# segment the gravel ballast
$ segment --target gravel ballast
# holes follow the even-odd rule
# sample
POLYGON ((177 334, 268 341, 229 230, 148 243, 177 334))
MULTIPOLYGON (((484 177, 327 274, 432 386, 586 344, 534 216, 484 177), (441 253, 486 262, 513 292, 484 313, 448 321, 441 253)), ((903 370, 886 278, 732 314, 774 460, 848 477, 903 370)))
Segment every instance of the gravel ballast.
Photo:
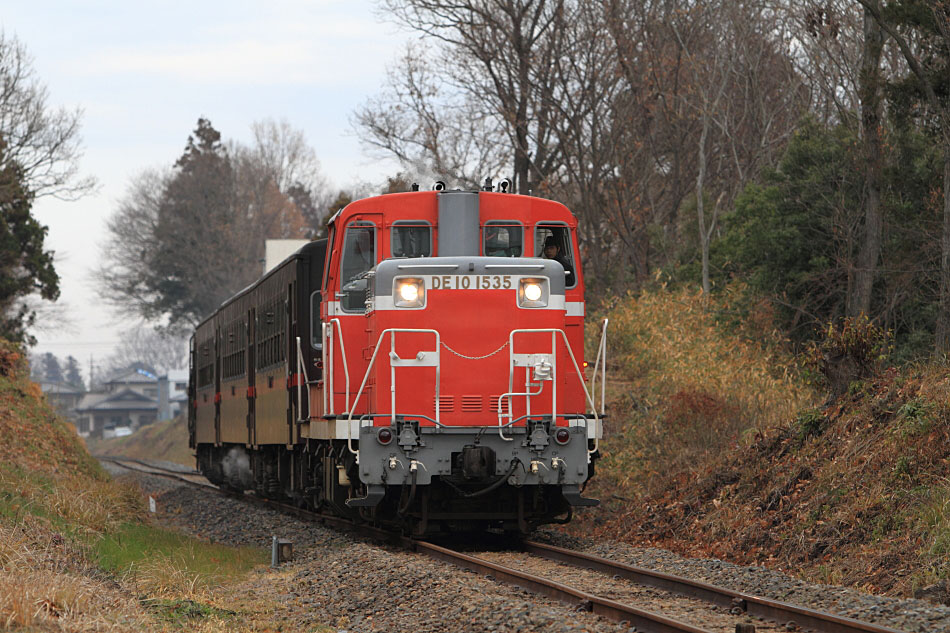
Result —
POLYGON ((554 531, 542 531, 533 537, 537 540, 645 568, 697 580, 751 594, 782 601, 855 619, 916 633, 950 633, 950 608, 920 600, 871 595, 851 588, 810 583, 761 566, 742 566, 716 559, 697 559, 685 558, 667 550, 645 547, 637 547, 613 541, 600 542, 566 536, 554 531))
POLYGON ((386 631, 412 633, 456 631, 487 632, 551 631, 555 632, 628 633, 631 628, 572 608, 431 559, 423 555, 370 544, 331 529, 268 509, 183 485, 158 495, 159 518, 162 522, 209 541, 228 544, 269 547, 273 535, 294 542, 295 560, 276 571, 251 580, 280 595, 280 615, 286 626, 311 626, 316 622, 328 623, 350 632, 386 631))
MULTIPOLYGON (((139 477, 148 491, 158 497, 159 521, 206 540, 228 544, 269 547, 273 535, 294 542, 295 560, 275 570, 253 574, 246 590, 253 592, 257 582, 262 593, 279 596, 279 617, 288 631, 297 626, 329 625, 341 631, 387 631, 420 633, 430 631, 520 631, 591 632, 630 631, 630 628, 488 579, 417 554, 375 545, 301 519, 206 491, 143 475, 139 477)), ((553 531, 541 531, 535 539, 638 566, 656 570, 915 633, 950 633, 950 608, 921 601, 869 595, 853 589, 808 583, 762 567, 739 566, 713 559, 687 559, 665 550, 635 547, 621 543, 578 540, 553 531)), ((596 594, 592 587, 579 587, 596 594)))

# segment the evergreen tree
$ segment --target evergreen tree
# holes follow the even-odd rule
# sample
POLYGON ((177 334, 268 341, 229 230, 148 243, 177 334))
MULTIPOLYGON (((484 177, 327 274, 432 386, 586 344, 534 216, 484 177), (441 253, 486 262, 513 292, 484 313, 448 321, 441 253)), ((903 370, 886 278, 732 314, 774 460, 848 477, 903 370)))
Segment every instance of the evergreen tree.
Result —
POLYGON ((43 375, 45 380, 49 382, 64 382, 64 376, 59 362, 54 354, 47 352, 43 358, 43 375))
POLYGON ((16 342, 35 343, 35 339, 26 331, 35 322, 35 311, 22 300, 36 292, 44 299, 53 301, 59 297, 59 278, 53 266, 53 253, 43 249, 47 228, 36 221, 31 212, 33 196, 26 186, 23 172, 19 165, 5 157, 5 144, 0 137, 0 337, 16 342))
POLYGON ((235 289, 227 266, 221 265, 226 260, 228 237, 234 229, 232 218, 232 169, 228 155, 220 141, 221 136, 208 120, 201 118, 194 132, 189 138, 184 153, 176 163, 177 172, 167 184, 159 209, 158 223, 155 234, 157 248, 148 255, 150 274, 144 283, 156 298, 152 318, 168 313, 173 320, 195 323, 215 309, 235 289), (194 283, 196 274, 205 277, 198 286, 194 283))
POLYGON ((65 382, 79 389, 85 389, 78 361, 71 355, 67 357, 65 373, 65 382))

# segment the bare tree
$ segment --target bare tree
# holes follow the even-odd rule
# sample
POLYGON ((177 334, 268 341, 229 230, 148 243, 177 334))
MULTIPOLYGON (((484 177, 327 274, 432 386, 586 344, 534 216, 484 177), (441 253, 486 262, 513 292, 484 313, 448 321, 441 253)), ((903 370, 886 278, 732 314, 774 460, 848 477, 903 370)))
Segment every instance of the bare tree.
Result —
MULTIPOLYGON (((677 232, 676 219, 691 181, 694 194, 698 243, 704 290, 710 290, 709 254, 721 211, 730 207, 738 192, 764 168, 775 163, 808 103, 807 91, 790 60, 783 29, 777 28, 775 12, 763 2, 635 2, 613 0, 607 4, 607 29, 615 46, 620 73, 626 78, 631 111, 617 111, 619 121, 627 122, 627 136, 617 146, 650 158, 635 175, 627 171, 631 160, 616 156, 627 178, 618 182, 619 187, 636 183, 637 192, 628 195, 627 209, 644 208, 641 233, 646 234, 649 227, 663 227, 668 240, 686 242, 677 232)), ((641 239, 635 247, 644 252, 639 267, 642 276, 654 265, 645 253, 650 244, 641 239)))
POLYGON ((394 157, 420 178, 445 181, 476 189, 485 175, 498 173, 510 166, 510 152, 507 148, 507 138, 495 119, 483 113, 483 104, 445 84, 436 69, 439 65, 430 47, 419 44, 410 44, 389 72, 383 93, 369 100, 355 112, 353 122, 360 140, 383 157, 394 157))
POLYGON ((784 36, 789 42, 790 59, 810 90, 809 113, 824 124, 832 124, 849 120, 859 106, 858 90, 863 44, 862 13, 859 6, 851 0, 778 0, 773 6, 784 36))
POLYGON ((80 126, 81 110, 55 109, 48 104, 48 90, 37 77, 32 66, 32 59, 25 47, 17 38, 0 31, 0 133, 6 146, 0 168, 16 164, 22 170, 24 182, 35 196, 54 196, 66 199, 75 199, 91 191, 96 185, 92 177, 81 177, 79 171, 81 152, 80 126))
MULTIPOLYGON (((485 122, 486 129, 496 130, 506 137, 515 190, 524 193, 537 188, 560 164, 561 157, 553 128, 553 105, 550 98, 553 75, 553 58, 561 51, 559 39, 565 18, 566 0, 500 0, 449 2, 442 0, 383 0, 384 14, 416 32, 437 46, 438 80, 461 98, 454 103, 465 103, 472 119, 485 122)), ((444 109, 426 107, 433 104, 432 96, 414 89, 431 85, 433 79, 418 63, 419 55, 410 52, 404 59, 410 81, 403 84, 403 100, 397 104, 409 112, 411 124, 406 125, 403 117, 396 117, 364 135, 372 142, 375 136, 377 146, 389 149, 390 143, 378 143, 380 133, 398 135, 402 132, 421 130, 431 139, 438 129, 452 126, 451 116, 447 124, 444 109)), ((493 135, 487 138, 471 137, 483 147, 494 141, 493 135)), ((371 110, 381 110, 377 101, 369 103, 371 110)), ((366 117, 357 117, 357 126, 367 123, 366 117)), ((406 138, 403 134, 399 144, 405 144, 406 138)))
POLYGON ((100 288, 106 300, 126 314, 132 316, 146 314, 154 298, 146 286, 146 278, 141 269, 152 259, 154 249, 159 247, 155 240, 159 219, 159 212, 166 186, 171 174, 167 171, 148 169, 135 176, 128 186, 125 195, 119 202, 118 207, 107 223, 108 238, 102 246, 102 258, 106 263, 97 273, 100 288))
POLYGON ((867 7, 864 13, 863 31, 864 37, 858 87, 860 106, 860 125, 865 161, 864 235, 859 249, 854 277, 854 287, 848 298, 848 312, 852 315, 868 314, 870 310, 872 289, 880 256, 883 225, 883 215, 881 197, 883 161, 882 137, 883 115, 883 84, 881 66, 884 44, 883 30, 867 7))
POLYGON ((188 368, 188 346, 185 338, 161 330, 157 330, 144 323, 139 325, 120 331, 120 342, 109 357, 104 362, 106 376, 118 370, 136 365, 147 366, 158 372, 188 368))
POLYGON ((322 216, 321 210, 326 207, 330 200, 329 184, 322 173, 320 163, 313 148, 309 145, 302 130, 295 128, 286 120, 265 119, 251 124, 253 143, 248 149, 252 162, 256 164, 262 175, 271 179, 279 192, 290 197, 312 229, 318 229, 322 216))

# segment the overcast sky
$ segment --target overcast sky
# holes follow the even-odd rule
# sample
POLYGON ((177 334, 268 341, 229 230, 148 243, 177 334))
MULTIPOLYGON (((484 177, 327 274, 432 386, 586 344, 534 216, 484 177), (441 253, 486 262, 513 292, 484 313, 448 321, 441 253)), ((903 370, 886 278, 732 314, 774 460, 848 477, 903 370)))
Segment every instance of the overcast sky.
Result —
POLYGON ((33 206, 37 218, 50 229, 46 245, 55 251, 62 292, 59 304, 68 322, 64 327, 38 330, 36 352, 76 356, 87 375, 91 355, 99 361, 108 356, 124 326, 99 300, 89 272, 97 265, 106 222, 134 175, 145 168, 171 165, 180 154, 199 116, 207 117, 225 138, 249 142, 251 122, 266 118, 283 119, 303 130, 321 161, 324 173, 335 187, 380 180, 397 169, 394 164, 379 164, 363 153, 349 126, 350 113, 380 87, 384 74, 408 36, 393 25, 379 21, 371 0, 171 1, 88 0, 40 2, 18 1, 4 4, 0 25, 7 35, 14 34, 28 47, 38 75, 49 88, 51 105, 83 108, 83 173, 97 178, 99 191, 74 203, 43 199, 33 206))

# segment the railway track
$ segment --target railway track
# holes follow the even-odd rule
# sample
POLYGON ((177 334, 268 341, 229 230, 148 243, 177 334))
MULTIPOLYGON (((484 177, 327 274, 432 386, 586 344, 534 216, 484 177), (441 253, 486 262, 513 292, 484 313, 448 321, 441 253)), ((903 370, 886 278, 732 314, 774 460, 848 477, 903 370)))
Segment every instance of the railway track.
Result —
POLYGON ((756 596, 595 556, 534 541, 522 540, 517 544, 518 552, 469 554, 431 542, 409 538, 391 531, 359 524, 339 517, 314 512, 286 504, 220 489, 209 483, 197 472, 183 472, 157 466, 141 460, 103 456, 98 458, 133 471, 175 480, 336 527, 354 531, 369 538, 412 550, 502 582, 545 596, 618 622, 624 622, 642 632, 659 633, 718 633, 726 630, 741 633, 761 633, 767 631, 813 631, 817 633, 902 633, 898 630, 756 596), (719 612, 715 618, 711 614, 705 618, 716 621, 714 626, 687 623, 626 602, 590 592, 548 577, 564 573, 551 568, 543 575, 529 570, 525 555, 556 564, 603 575, 611 579, 672 594, 686 600, 715 606, 719 612), (507 560, 510 554, 522 556, 517 560, 507 560), (725 629, 722 614, 731 623, 725 629))

